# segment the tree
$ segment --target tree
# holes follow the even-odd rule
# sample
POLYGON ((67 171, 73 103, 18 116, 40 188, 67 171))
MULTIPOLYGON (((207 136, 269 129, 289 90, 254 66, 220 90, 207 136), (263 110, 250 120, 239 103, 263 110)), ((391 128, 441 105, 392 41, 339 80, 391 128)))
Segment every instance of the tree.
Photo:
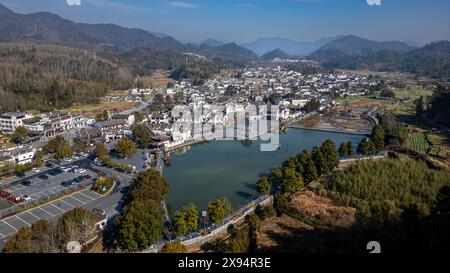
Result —
POLYGON ((134 178, 133 183, 131 194, 132 200, 140 200, 144 201, 149 199, 161 202, 166 198, 169 192, 170 188, 169 184, 164 177, 161 176, 160 172, 154 169, 149 169, 140 173, 134 178))
POLYGON ((161 239, 164 220, 164 214, 160 202, 153 200, 133 200, 127 205, 125 207, 122 212, 116 220, 118 240, 121 247, 129 251, 136 251, 147 248, 161 239))
POLYGON ((175 242, 171 243, 167 243, 165 244, 160 252, 161 253, 187 253, 187 248, 180 242, 175 242))
POLYGON ((145 125, 141 124, 137 124, 132 127, 133 136, 134 140, 138 143, 141 148, 146 148, 150 146, 152 140, 150 131, 145 125))
POLYGON ((94 151, 94 155, 98 158, 103 158, 108 156, 109 155, 109 151, 103 143, 98 143, 95 148, 94 151))
POLYGON ((358 148, 357 150, 359 154, 366 155, 371 155, 376 153, 376 149, 374 144, 372 140, 368 138, 363 138, 365 139, 362 139, 358 146, 358 148))
POLYGON ((78 152, 87 152, 88 150, 88 148, 86 144, 80 141, 75 141, 74 146, 74 150, 78 152))
POLYGON ((38 168, 43 166, 44 164, 43 155, 41 151, 37 151, 34 155, 33 160, 34 167, 38 168))
POLYGON ((320 101, 317 99, 313 99, 309 101, 308 101, 303 108, 305 112, 309 113, 311 112, 318 111, 320 108, 320 101))
POLYGON ((327 173, 327 163, 325 162, 325 158, 323 154, 321 149, 318 147, 314 147, 312 150, 311 155, 316 167, 317 172, 319 176, 327 173))
POLYGON ((118 141, 115 148, 119 156, 123 158, 126 158, 132 155, 136 154, 137 150, 135 143, 128 138, 126 137, 124 137, 118 141))
POLYGON ((308 183, 312 182, 318 179, 318 175, 316 167, 314 161, 311 159, 309 159, 305 165, 304 169, 303 176, 305 182, 308 183))
POLYGON ((286 168, 282 171, 284 172, 284 177, 282 185, 282 192, 285 193, 290 193, 292 194, 297 192, 301 190, 304 186, 303 180, 301 174, 297 173, 295 169, 296 168, 286 168))
POLYGON ((339 158, 336 146, 333 141, 332 141, 328 139, 323 144, 321 148, 321 151, 324 157, 324 162, 325 162, 324 166, 324 170, 321 170, 322 174, 326 174, 330 172, 336 167, 339 165, 339 158))
POLYGON ((376 125, 373 129, 371 136, 372 141, 377 152, 378 152, 382 151, 385 147, 385 134, 383 129, 380 125, 376 125))
POLYGON ((54 157, 56 158, 54 159, 61 159, 70 157, 73 155, 73 151, 71 147, 68 145, 65 144, 60 146, 57 149, 54 157))
POLYGON ((28 136, 28 130, 27 128, 23 126, 20 126, 16 128, 11 138, 14 143, 23 143, 26 139, 28 136))
POLYGON ((268 176, 268 179, 270 183, 275 189, 281 186, 282 181, 283 177, 283 171, 279 168, 272 168, 268 176))
POLYGON ((339 155, 341 158, 345 158, 349 156, 348 148, 347 143, 342 143, 340 146, 339 151, 339 155))
POLYGON ((355 155, 355 150, 353 148, 353 144, 350 140, 348 143, 347 141, 347 148, 348 156, 351 157, 355 155))
POLYGON ((51 140, 45 145, 44 145, 43 149, 42 149, 45 154, 51 154, 56 153, 59 148, 64 145, 68 145, 65 139, 61 136, 57 136, 57 137, 51 140))
POLYGON ((271 185, 267 177, 265 177, 258 181, 256 185, 258 193, 263 196, 266 195, 270 194, 271 185))
POLYGON ((420 97, 420 98, 414 101, 415 109, 417 117, 418 116, 422 116, 422 115, 425 111, 425 101, 423 96, 420 97))
POLYGON ((184 208, 184 212, 185 220, 187 227, 187 231, 189 232, 193 232, 197 230, 199 225, 199 211, 196 205, 192 203, 190 204, 184 208))
POLYGON ((30 228, 23 227, 19 229, 17 233, 6 242, 4 247, 2 251, 4 253, 31 253, 33 252, 32 231, 30 228))
POLYGON ((58 221, 57 227, 61 234, 64 245, 71 241, 75 241, 79 242, 84 243, 88 241, 94 237, 97 231, 95 224, 97 223, 95 215, 90 211, 86 209, 82 208, 75 208, 63 214, 61 218, 58 221))
POLYGON ((224 198, 209 203, 208 205, 208 209, 207 209, 209 217, 213 223, 218 224, 220 224, 231 211, 231 207, 228 200, 224 198))
POLYGON ((176 235, 177 237, 181 237, 185 235, 188 231, 188 228, 185 219, 185 214, 181 211, 176 211, 173 216, 172 218, 171 229, 172 233, 176 235))

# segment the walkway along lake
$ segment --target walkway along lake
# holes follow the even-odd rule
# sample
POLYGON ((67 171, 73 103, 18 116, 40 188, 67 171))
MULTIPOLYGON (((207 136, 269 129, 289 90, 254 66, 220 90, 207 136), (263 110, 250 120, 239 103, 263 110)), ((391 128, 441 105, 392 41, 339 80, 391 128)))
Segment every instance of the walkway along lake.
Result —
POLYGON ((234 209, 239 208, 258 196, 255 185, 258 180, 267 173, 271 167, 280 167, 283 160, 295 155, 304 150, 310 150, 315 146, 319 146, 329 138, 338 146, 343 142, 352 141, 355 147, 364 136, 359 135, 290 128, 285 134, 280 135, 280 149, 274 152, 260 152, 261 141, 246 142, 236 141, 215 141, 193 146, 182 154, 172 153, 172 165, 164 167, 164 175, 172 185, 167 201, 171 213, 190 203, 195 203, 201 210, 205 210, 209 202, 224 197, 230 201, 234 209))

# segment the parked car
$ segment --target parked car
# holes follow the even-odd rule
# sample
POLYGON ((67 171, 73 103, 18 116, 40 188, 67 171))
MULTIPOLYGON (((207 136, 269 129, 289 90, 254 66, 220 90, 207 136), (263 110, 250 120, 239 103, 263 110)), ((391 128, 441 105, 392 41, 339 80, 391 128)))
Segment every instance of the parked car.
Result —
POLYGON ((66 162, 70 162, 73 160, 70 158, 64 158, 63 161, 66 162))
POLYGON ((24 178, 26 176, 25 172, 20 172, 15 175, 20 178, 24 178))
POLYGON ((26 181, 22 181, 21 184, 24 186, 31 186, 31 181, 27 180, 26 181))
POLYGON ((36 173, 40 172, 41 171, 37 168, 33 168, 32 171, 36 173))
POLYGON ((44 180, 48 180, 49 177, 47 175, 43 174, 44 175, 40 175, 39 178, 39 179, 44 180))
POLYGON ((31 201, 31 197, 27 195, 23 195, 22 198, 23 199, 26 201, 31 201))
POLYGON ((79 156, 75 155, 74 156, 73 154, 72 159, 77 160, 81 159, 80 158, 79 156))
POLYGON ((47 162, 46 165, 46 167, 50 168, 54 167, 54 164, 50 162, 47 162))

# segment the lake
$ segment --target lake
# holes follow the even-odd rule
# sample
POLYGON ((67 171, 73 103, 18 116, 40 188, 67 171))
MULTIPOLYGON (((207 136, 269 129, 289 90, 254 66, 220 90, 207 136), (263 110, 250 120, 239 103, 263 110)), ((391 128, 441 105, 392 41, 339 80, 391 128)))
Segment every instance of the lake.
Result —
POLYGON ((175 211, 192 202, 196 204, 200 210, 205 210, 209 202, 220 198, 225 197, 231 202, 233 208, 237 208, 247 203, 252 199, 258 196, 255 185, 257 181, 273 167, 280 167, 284 160, 295 155, 304 150, 310 150, 315 146, 319 146, 329 138, 339 147, 342 142, 352 141, 355 147, 364 136, 348 134, 301 129, 290 129, 280 136, 280 149, 273 152, 260 152, 260 140, 249 143, 244 143, 240 141, 215 141, 193 146, 183 154, 172 154, 172 165, 164 167, 164 175, 172 186, 167 201, 171 212, 175 211))

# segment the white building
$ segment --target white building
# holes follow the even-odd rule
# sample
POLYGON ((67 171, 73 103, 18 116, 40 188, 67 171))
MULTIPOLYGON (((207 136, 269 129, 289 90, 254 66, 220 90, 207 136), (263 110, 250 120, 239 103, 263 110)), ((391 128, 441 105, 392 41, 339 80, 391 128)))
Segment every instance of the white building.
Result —
POLYGON ((1 115, 0 118, 0 128, 3 132, 8 133, 13 133, 16 129, 18 127, 23 126, 23 120, 28 119, 33 117, 33 116, 26 113, 20 112, 9 112, 11 113, 6 113, 1 115))

